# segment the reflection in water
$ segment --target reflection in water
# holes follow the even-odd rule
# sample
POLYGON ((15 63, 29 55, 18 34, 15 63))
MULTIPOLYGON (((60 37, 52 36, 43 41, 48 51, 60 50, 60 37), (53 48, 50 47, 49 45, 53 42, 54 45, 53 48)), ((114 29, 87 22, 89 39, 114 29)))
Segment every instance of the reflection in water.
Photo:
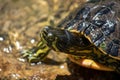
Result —
POLYGON ((22 46, 21 46, 19 41, 17 41, 16 40, 15 45, 17 49, 18 50, 22 49, 22 46))
POLYGON ((4 47, 3 50, 4 52, 8 53, 12 52, 12 47, 9 45, 8 47, 4 47))
POLYGON ((4 39, 4 38, 0 36, 0 41, 3 41, 4 39))
POLYGON ((20 77, 20 75, 16 73, 12 73, 14 74, 11 74, 11 78, 15 79, 19 79, 20 77))
POLYGON ((1 49, 0 47, 1 51, 2 51, 6 53, 8 53, 12 52, 12 47, 10 41, 9 35, 5 32, 1 32, 0 35, 0 43, 1 49))
POLYGON ((13 50, 21 50, 22 48, 22 47, 19 41, 17 41, 18 35, 17 37, 15 33, 7 32, 1 32, 0 35, 0 43, 1 49, 0 47, 1 51, 2 51, 6 53, 12 53, 13 50))
POLYGON ((33 45, 35 43, 35 39, 31 39, 30 41, 33 45))

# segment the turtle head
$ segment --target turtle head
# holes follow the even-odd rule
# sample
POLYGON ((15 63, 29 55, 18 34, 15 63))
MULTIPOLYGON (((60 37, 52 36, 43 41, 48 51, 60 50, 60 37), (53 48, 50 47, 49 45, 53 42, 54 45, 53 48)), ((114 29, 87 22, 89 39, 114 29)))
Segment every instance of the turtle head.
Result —
POLYGON ((71 32, 67 30, 55 28, 48 26, 46 26, 46 28, 45 26, 41 32, 41 37, 44 42, 51 48, 56 51, 67 52, 68 54, 71 49, 76 50, 80 48, 88 46, 88 45, 89 41, 82 35, 78 34, 80 33, 71 32), (86 42, 87 40, 88 42, 86 42))

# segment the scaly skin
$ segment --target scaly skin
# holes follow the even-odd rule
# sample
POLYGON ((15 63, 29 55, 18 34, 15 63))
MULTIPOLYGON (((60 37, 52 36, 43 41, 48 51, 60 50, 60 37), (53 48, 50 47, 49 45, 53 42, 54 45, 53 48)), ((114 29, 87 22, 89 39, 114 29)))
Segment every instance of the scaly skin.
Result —
POLYGON ((50 50, 50 48, 42 41, 41 41, 35 46, 37 47, 34 47, 24 52, 24 53, 23 57, 28 59, 29 62, 36 62, 44 60, 44 59, 48 54, 50 50))

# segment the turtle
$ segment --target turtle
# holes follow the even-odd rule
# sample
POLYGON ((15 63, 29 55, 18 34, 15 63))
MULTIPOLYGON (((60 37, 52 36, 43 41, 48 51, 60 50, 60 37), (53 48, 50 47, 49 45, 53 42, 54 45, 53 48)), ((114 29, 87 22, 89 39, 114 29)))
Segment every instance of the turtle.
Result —
POLYGON ((47 26, 46 26, 41 30, 40 35, 41 39, 36 46, 23 52, 23 57, 28 59, 27 60, 30 62, 34 62, 43 61, 52 49, 53 50, 59 52, 64 52, 62 53, 68 54, 68 58, 73 62, 79 65, 80 66, 84 66, 84 67, 98 70, 109 71, 114 71, 120 73, 120 21, 118 16, 119 10, 119 6, 117 2, 112 2, 114 1, 111 2, 103 3, 95 5, 90 3, 88 3, 81 7, 76 10, 78 11, 72 12, 75 14, 71 14, 57 25, 57 27, 47 26))

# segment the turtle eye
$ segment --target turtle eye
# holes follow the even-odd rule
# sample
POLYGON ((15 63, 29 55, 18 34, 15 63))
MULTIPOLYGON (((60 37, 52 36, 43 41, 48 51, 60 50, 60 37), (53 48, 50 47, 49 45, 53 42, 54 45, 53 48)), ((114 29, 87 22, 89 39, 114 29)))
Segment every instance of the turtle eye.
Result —
POLYGON ((52 33, 48 33, 47 38, 48 36, 48 40, 53 41, 55 38, 53 34, 52 33))

